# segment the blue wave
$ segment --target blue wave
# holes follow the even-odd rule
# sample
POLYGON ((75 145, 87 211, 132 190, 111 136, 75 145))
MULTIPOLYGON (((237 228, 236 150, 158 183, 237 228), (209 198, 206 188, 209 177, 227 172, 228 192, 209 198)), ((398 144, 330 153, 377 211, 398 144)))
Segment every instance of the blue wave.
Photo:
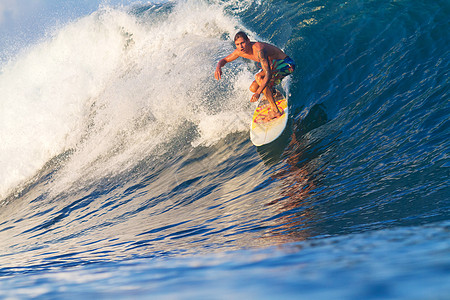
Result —
POLYGON ((122 8, 103 8, 94 14, 66 25, 54 36, 11 61, 0 74, 0 89, 6 100, 1 112, 6 130, 0 136, 11 143, 1 148, 3 170, 0 191, 4 194, 0 206, 0 236, 2 252, 0 259, 0 296, 9 297, 69 298, 95 294, 101 297, 155 296, 165 298, 234 298, 240 296, 264 298, 303 296, 318 298, 438 298, 447 294, 448 245, 444 243, 449 222, 449 79, 449 1, 310 1, 192 1, 166 2, 122 8), (298 64, 294 73, 285 83, 292 114, 287 130, 276 144, 256 148, 249 142, 248 123, 252 109, 248 89, 255 66, 242 60, 226 66, 223 80, 217 83, 212 76, 217 60, 233 48, 229 37, 242 28, 254 39, 266 40, 284 49, 298 64), (84 57, 69 50, 83 41, 84 57))

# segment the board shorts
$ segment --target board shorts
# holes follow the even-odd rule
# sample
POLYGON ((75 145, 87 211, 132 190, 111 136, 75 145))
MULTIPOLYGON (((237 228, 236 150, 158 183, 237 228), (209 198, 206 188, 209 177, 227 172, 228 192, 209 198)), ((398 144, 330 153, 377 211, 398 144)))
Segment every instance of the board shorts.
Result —
POLYGON ((272 87, 281 83, 282 79, 287 76, 291 74, 292 74, 295 69, 295 61, 288 56, 286 58, 282 59, 275 59, 272 61, 271 68, 272 73, 273 71, 272 77, 269 83, 269 86, 272 87))

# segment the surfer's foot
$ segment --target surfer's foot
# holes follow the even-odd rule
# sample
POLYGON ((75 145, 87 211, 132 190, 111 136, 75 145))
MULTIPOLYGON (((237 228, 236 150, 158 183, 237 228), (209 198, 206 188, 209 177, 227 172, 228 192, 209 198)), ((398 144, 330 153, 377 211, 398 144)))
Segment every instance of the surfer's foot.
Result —
POLYGON ((278 118, 278 117, 282 116, 282 113, 277 110, 278 111, 273 111, 271 108, 268 113, 267 120, 270 120, 278 118))

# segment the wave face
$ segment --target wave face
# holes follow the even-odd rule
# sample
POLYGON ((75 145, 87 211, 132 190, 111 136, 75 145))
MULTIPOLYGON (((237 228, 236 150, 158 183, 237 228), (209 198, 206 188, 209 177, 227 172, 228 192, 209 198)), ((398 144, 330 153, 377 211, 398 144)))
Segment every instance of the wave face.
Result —
POLYGON ((213 295, 262 297, 299 295, 328 299, 332 296, 364 298, 417 296, 427 278, 427 298, 448 294, 441 280, 449 277, 442 266, 449 260, 448 246, 441 243, 448 237, 449 213, 449 50, 448 18, 450 7, 448 1, 256 1, 211 1, 190 0, 114 8, 105 6, 92 14, 62 26, 41 43, 30 45, 2 66, 0 74, 0 247, 2 251, 0 258, 0 296, 78 297, 96 294, 104 297, 153 294, 165 297, 199 298, 213 295), (248 128, 253 108, 248 89, 257 68, 241 59, 226 65, 222 81, 215 81, 213 74, 217 61, 233 50, 232 37, 237 30, 246 30, 252 39, 264 40, 280 47, 298 63, 295 73, 283 83, 292 114, 287 131, 274 145, 257 148, 250 144, 248 128), (340 282, 322 289, 339 271, 340 282), (348 283, 360 285, 360 290, 348 291, 348 283), (367 277, 363 284, 357 278, 362 271, 367 277), (418 274, 410 266, 420 262, 418 274), (173 282, 175 289, 166 289, 173 282))

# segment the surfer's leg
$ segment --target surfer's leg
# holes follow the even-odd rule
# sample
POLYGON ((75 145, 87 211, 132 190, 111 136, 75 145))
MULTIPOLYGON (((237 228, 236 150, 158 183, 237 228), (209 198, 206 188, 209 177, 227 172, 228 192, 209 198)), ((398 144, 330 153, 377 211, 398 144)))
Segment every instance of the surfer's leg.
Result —
MULTIPOLYGON (((263 93, 268 101, 271 107, 271 109, 268 114, 269 115, 269 119, 272 119, 281 116, 281 112, 277 106, 272 93, 272 85, 266 87, 263 91, 263 93)), ((255 75, 255 80, 250 87, 251 92, 256 92, 256 91, 260 86, 261 81, 263 80, 265 75, 264 71, 261 71, 255 75), (254 91, 251 89, 255 89, 254 91)))
POLYGON ((263 91, 263 92, 270 104, 271 108, 271 110, 269 110, 268 115, 270 119, 276 118, 282 115, 282 114, 275 102, 272 92, 270 87, 266 87, 263 91))
POLYGON ((256 93, 257 89, 258 91, 259 86, 256 81, 253 81, 249 88, 252 93, 256 93))
POLYGON ((250 86, 250 88, 249 88, 251 92, 256 93, 256 92, 260 86, 259 83, 264 77, 264 71, 261 71, 255 75, 255 79, 250 86))
POLYGON ((289 57, 284 58, 286 59, 280 60, 274 60, 272 67, 273 74, 269 84, 272 88, 272 92, 274 96, 274 98, 276 98, 280 95, 278 91, 273 87, 279 85, 284 78, 289 75, 292 74, 295 69, 295 62, 289 57))

